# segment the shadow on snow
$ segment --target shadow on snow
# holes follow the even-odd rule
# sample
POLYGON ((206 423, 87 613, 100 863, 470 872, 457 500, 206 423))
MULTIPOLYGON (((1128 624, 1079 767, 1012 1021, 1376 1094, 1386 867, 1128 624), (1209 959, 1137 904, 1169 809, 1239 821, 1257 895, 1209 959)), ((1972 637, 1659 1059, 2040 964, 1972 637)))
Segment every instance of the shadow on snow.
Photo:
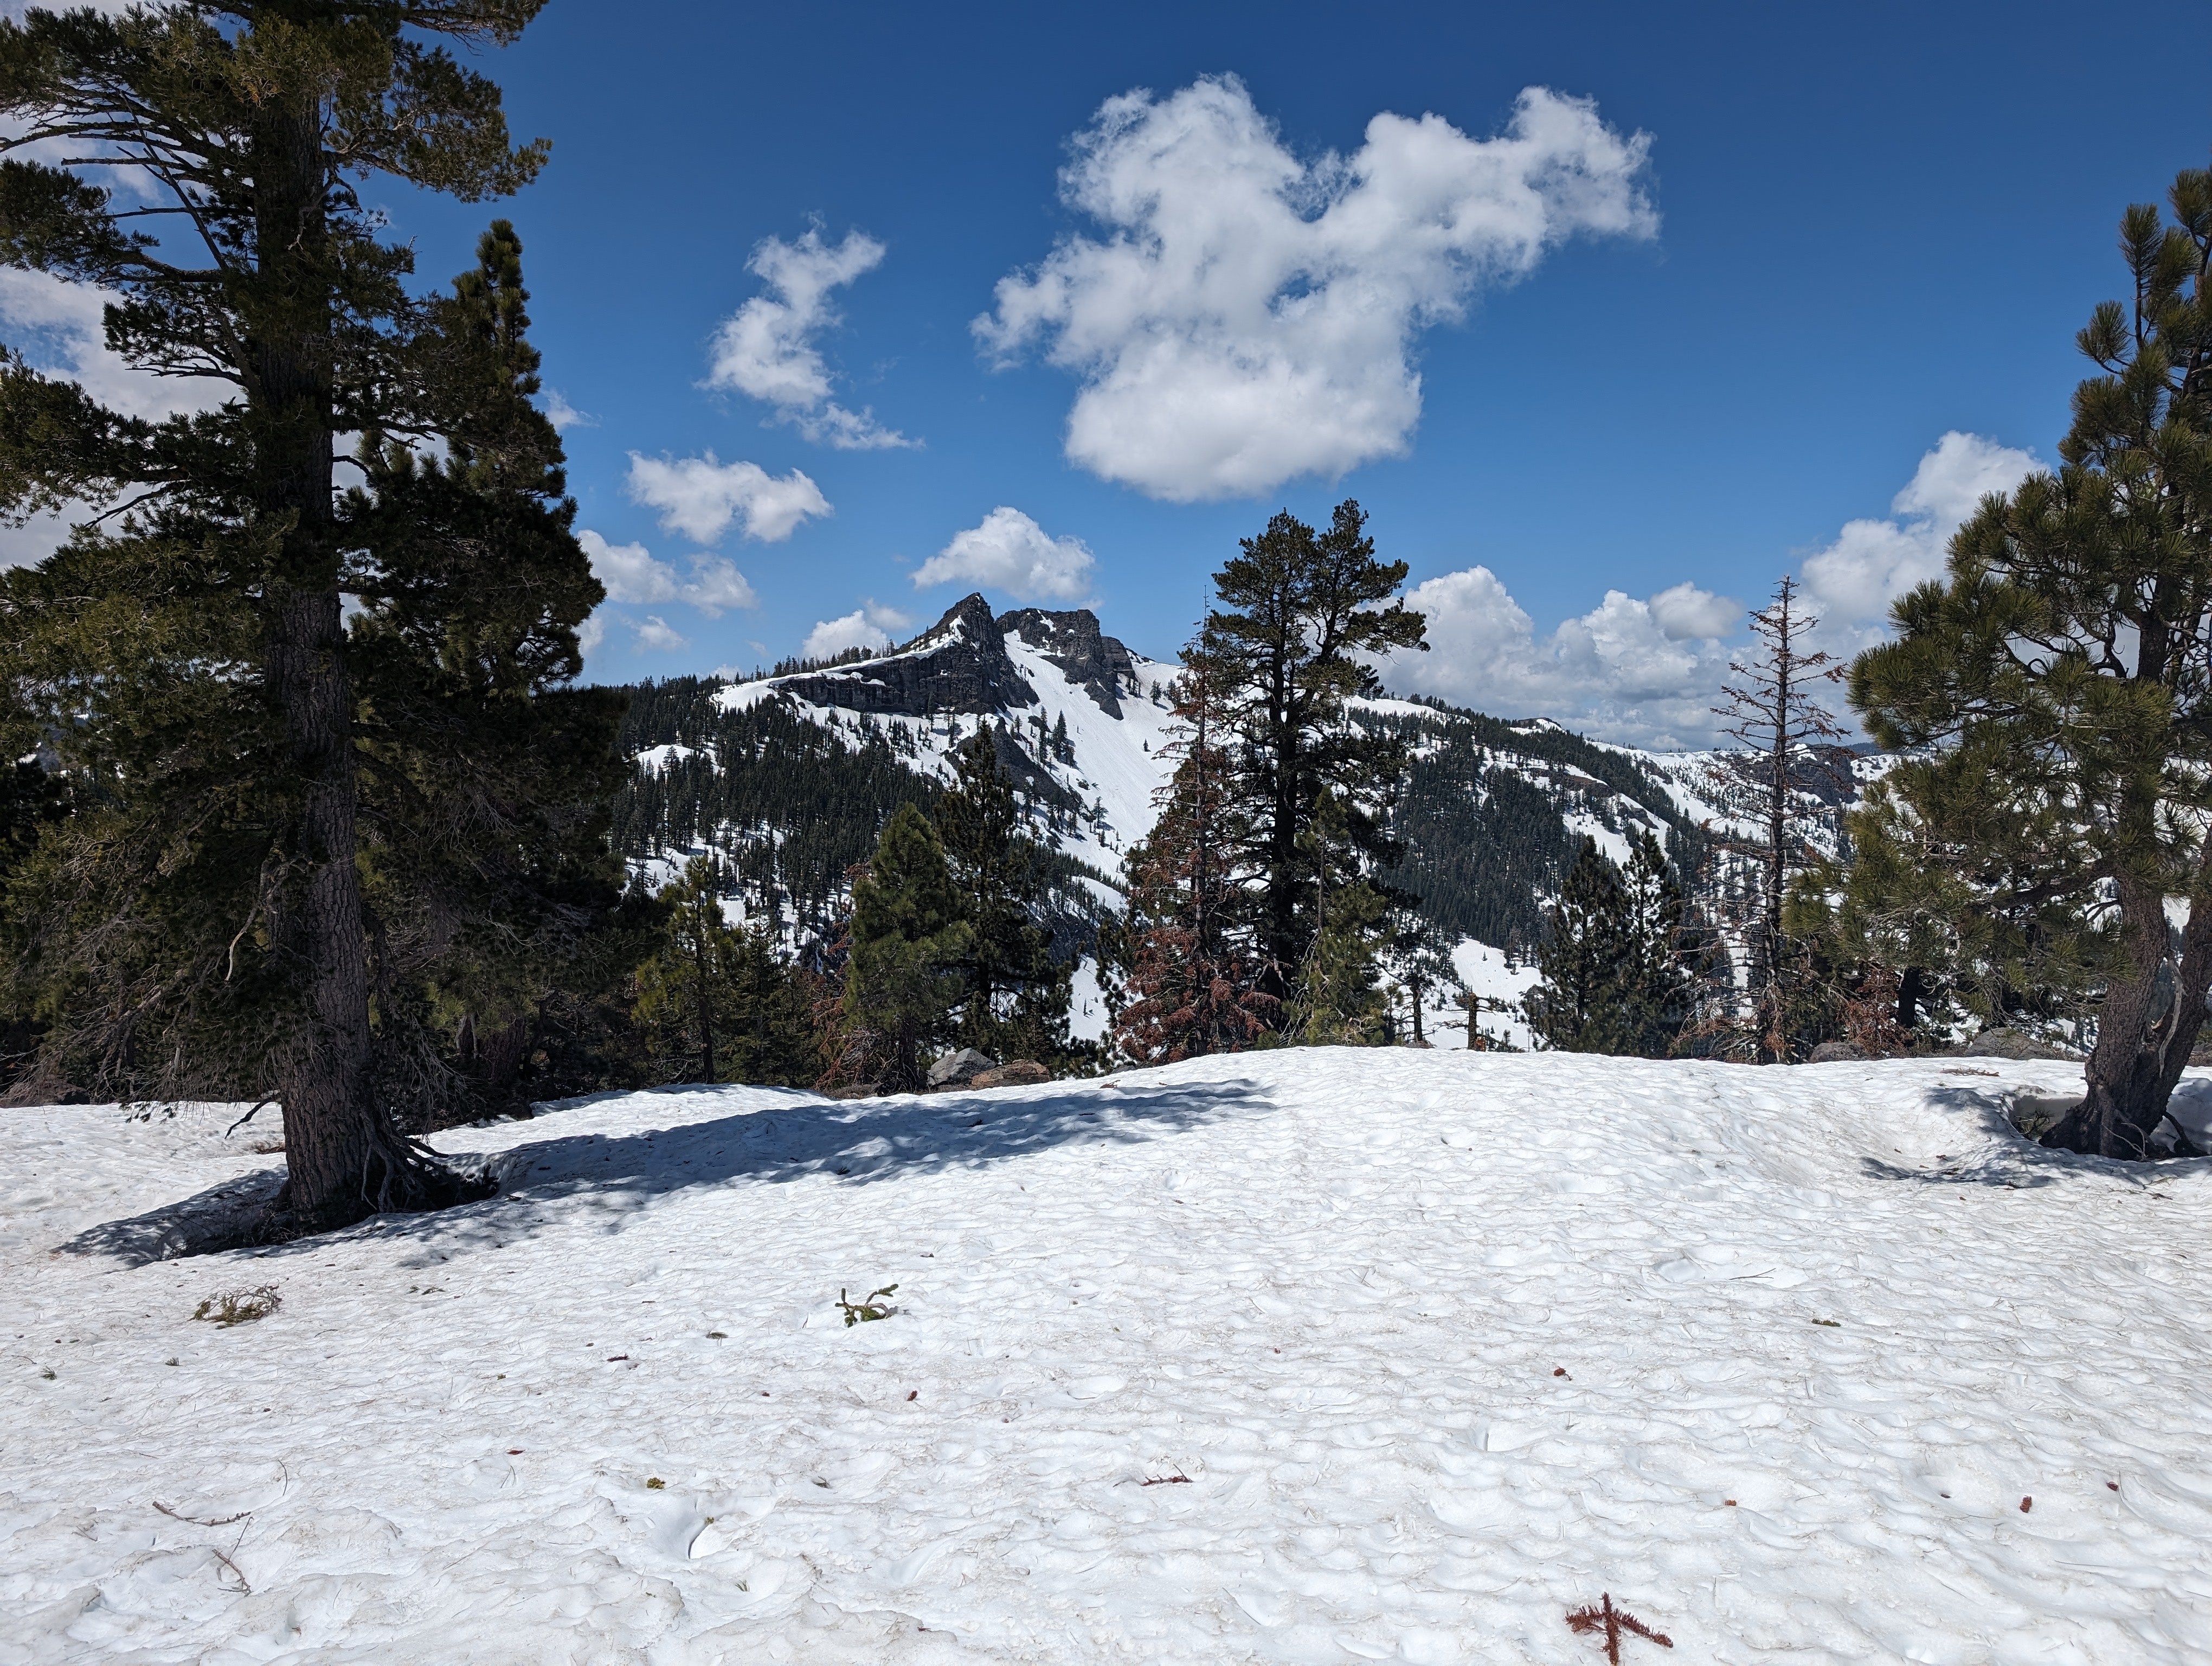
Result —
MULTIPOLYGON (((671 1192, 744 1182, 775 1184, 823 1177, 850 1186, 957 1169, 978 1169, 1068 1145, 1135 1143, 1273 1107, 1257 1082, 1242 1079, 1153 1085, 1128 1084, 1103 1092, 1099 1083, 1060 1084, 1014 1097, 1003 1091, 838 1102, 800 1094, 761 1104, 763 1090, 746 1090, 748 1108, 726 1116, 622 1134, 577 1134, 526 1141, 483 1159, 501 1189, 488 1201, 435 1213, 375 1216, 348 1232, 409 1237, 461 1250, 520 1240, 542 1224, 535 1212, 583 1196, 607 1211, 605 1231, 620 1231, 625 1216, 671 1192)), ((56 1253, 112 1257, 129 1266, 237 1248, 247 1225, 276 1194, 281 1170, 240 1177, 153 1212, 86 1229, 59 1246, 56 1253)), ((315 1250, 343 1232, 262 1248, 262 1256, 315 1250)), ((554 1128, 563 1111, 632 1094, 602 1094, 566 1102, 538 1120, 554 1128)), ((708 1095, 718 1089, 678 1086, 646 1092, 708 1095)))

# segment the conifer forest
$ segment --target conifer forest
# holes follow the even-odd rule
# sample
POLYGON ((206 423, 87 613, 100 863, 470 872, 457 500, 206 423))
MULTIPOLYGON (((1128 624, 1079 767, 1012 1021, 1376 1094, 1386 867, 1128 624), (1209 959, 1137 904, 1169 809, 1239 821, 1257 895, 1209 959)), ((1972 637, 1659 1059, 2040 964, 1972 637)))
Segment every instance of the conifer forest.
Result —
MULTIPOLYGON (((1778 327, 1719 237, 1678 106, 1533 85, 1475 114, 1407 83, 1420 36, 1294 112, 1284 91, 1334 74, 1317 43, 1183 70, 1176 19, 1140 5, 1111 42, 1083 22, 957 7, 964 60, 881 8, 830 43, 823 18, 489 0, 56 0, 0 13, 0 1170, 24 1445, 0 1455, 7 1660, 1241 1661, 1683 1659, 2212 1661, 2200 1373, 2212 1324, 2189 1250, 2212 1176, 2212 170, 2161 149, 2154 198, 2056 176, 2024 264, 2072 311, 2036 337, 2002 297, 1881 313, 1883 285, 1982 232, 1776 257, 1839 336, 1897 354, 1940 312, 2010 380, 1969 387, 1939 342, 1908 389, 1813 350, 1788 393, 1653 395, 1644 360, 1735 356, 1778 327), (1808 456, 1863 499, 1882 402, 2047 412, 2040 452, 1953 428, 1893 499, 1823 521, 1808 456), (1663 328, 1605 285, 1705 285, 1728 293, 1663 328)), ((1475 82, 1462 19, 1419 7, 1452 74, 1475 82)), ((1899 192, 1996 192, 1967 162, 1899 192)), ((1284 33, 1224 0, 1188 26, 1284 33)))

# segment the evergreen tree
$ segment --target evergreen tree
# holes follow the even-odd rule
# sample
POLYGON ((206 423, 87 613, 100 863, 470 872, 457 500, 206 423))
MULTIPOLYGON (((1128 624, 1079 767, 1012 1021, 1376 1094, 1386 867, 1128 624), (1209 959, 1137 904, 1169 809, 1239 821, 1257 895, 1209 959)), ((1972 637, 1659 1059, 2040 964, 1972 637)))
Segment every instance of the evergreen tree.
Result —
POLYGON ((845 970, 843 1010, 848 1023, 874 1038, 885 1092, 914 1091, 923 1086, 921 1051, 951 1037, 963 984, 957 970, 971 952, 971 934, 938 833, 928 819, 909 802, 888 821, 867 870, 854 885, 850 945, 845 970))
MULTIPOLYGON (((2201 831, 2212 801, 2212 170, 2184 169, 2170 191, 2171 225, 2152 204, 2129 207, 2119 227, 2132 297, 2100 304, 2076 344, 2100 372, 2078 386, 2060 468, 1989 498, 1952 540, 1947 579, 1923 585, 1893 608, 1897 639, 1863 654, 1851 667, 1850 699, 1881 745, 1911 752, 1889 775, 1893 799, 1925 834, 1917 856, 1955 878, 1953 908, 1931 897, 1940 915, 2005 918, 2024 938, 2048 927, 2058 958, 2077 960, 2102 983, 2083 1104, 2046 1136, 2047 1144, 2110 1157, 2142 1158, 2198 1036, 2212 980, 2212 844, 2201 831), (2168 901, 2188 898, 2185 924, 2170 929, 2168 901)), ((1861 836, 1888 836, 1871 818, 1861 836)))
POLYGON ((1347 500, 1322 532, 1282 512, 1214 576, 1218 606, 1208 612, 1199 643, 1226 734, 1231 794, 1243 810, 1237 842, 1220 851, 1260 890, 1259 945, 1272 994, 1285 997, 1323 922, 1316 912, 1316 846, 1302 841, 1316 804, 1327 793, 1345 812, 1344 838, 1368 866, 1392 863, 1398 854, 1379 814, 1380 803, 1403 775, 1407 749, 1400 738, 1349 721, 1346 702, 1380 691, 1372 659, 1397 648, 1425 648, 1423 618, 1396 600, 1407 566, 1377 560, 1358 504, 1347 500))
POLYGON ((1680 877, 1651 830, 1638 827, 1631 835, 1631 860, 1621 878, 1632 958, 1627 987, 1623 993, 1623 1052, 1651 1058, 1668 1055, 1691 1014, 1700 972, 1706 967, 1705 934, 1691 926, 1680 877))
POLYGON ((1129 853, 1129 905, 1121 932, 1127 1000, 1114 1015, 1113 1037, 1117 1051, 1137 1064, 1167 1063, 1194 1056, 1243 1050, 1265 1037, 1280 998, 1258 988, 1261 965, 1252 949, 1249 898, 1237 883, 1226 855, 1245 836, 1209 661, 1195 648, 1183 655, 1186 670, 1170 689, 1176 722, 1161 755, 1176 759, 1174 774, 1154 797, 1160 811, 1152 832, 1129 853))
POLYGON ((1416 1044, 1426 1044, 1423 1017, 1430 992, 1438 989, 1463 993, 1465 986, 1455 964, 1450 938, 1413 904, 1401 900, 1393 913, 1389 965, 1396 983, 1407 992, 1412 1037, 1416 1044))
POLYGON ((761 925, 729 925, 721 903, 725 875, 710 858, 696 857, 659 898, 667 911, 665 946, 637 971, 635 1015, 642 1030, 655 1080, 733 1081, 762 1085, 795 1085, 815 1074, 812 1029, 803 994, 761 925))
POLYGON ((1546 1045, 1556 1050, 1656 1057, 1667 1055, 1687 1015, 1692 981, 1684 964, 1685 910, 1680 884, 1653 834, 1639 828, 1632 841, 1630 866, 1625 873, 1587 837, 1548 919, 1548 932, 1536 956, 1543 980, 1525 1001, 1533 1031, 1546 1045))
MULTIPOLYGON (((401 1133, 374 1027, 382 956, 365 890, 360 676, 342 605, 373 563, 332 486, 337 435, 453 440, 469 425, 498 354, 456 335, 453 311, 410 295, 410 246, 383 241, 362 185, 380 175, 470 200, 514 191, 536 174, 546 148, 510 146, 496 87, 435 42, 507 43, 538 11, 540 0, 333 0, 316 6, 233 1, 27 15, 0 23, 0 109, 9 119, 0 167, 0 259, 106 290, 106 344, 137 369, 226 383, 228 398, 212 412, 155 421, 123 416, 11 359, 0 374, 0 504, 19 515, 88 498, 118 509, 29 574, 9 574, 0 654, 26 669, 72 779, 99 789, 35 861, 53 987, 76 981, 80 1010, 102 1015, 106 1067, 122 1079, 202 1061, 198 1078, 281 1098, 290 1179, 272 1232, 337 1226, 374 1209, 430 1207, 472 1190, 401 1133), (108 165, 165 195, 169 239, 73 170, 108 165)), ((534 625, 555 682, 588 587, 571 585, 534 625)))
POLYGON ((994 731, 986 726, 954 753, 954 784, 938 800, 933 818, 969 931, 969 943, 957 964, 963 983, 956 1040, 999 1059, 1022 1057, 1056 1063, 1067 1056, 1073 966, 1054 964, 1050 933, 1036 923, 1042 909, 1044 878, 1038 846, 1026 834, 1010 779, 1000 762, 994 731))
POLYGON ((1632 977, 1637 953, 1630 928, 1629 904, 1620 869, 1600 851, 1594 839, 1586 837, 1547 920, 1548 929, 1536 955, 1542 982, 1528 995, 1525 1005, 1534 1036, 1553 1050, 1592 1053, 1618 1053, 1626 1037, 1619 1002, 1632 977))
POLYGON ((1388 1019, 1388 999, 1378 985, 1378 958, 1387 934, 1387 904, 1375 888, 1357 875, 1346 809, 1336 795, 1324 793, 1316 802, 1311 819, 1301 836, 1302 852, 1316 891, 1312 913, 1317 927, 1299 970, 1288 1028, 1289 1037, 1305 1045, 1370 1045, 1384 1040, 1388 1019))

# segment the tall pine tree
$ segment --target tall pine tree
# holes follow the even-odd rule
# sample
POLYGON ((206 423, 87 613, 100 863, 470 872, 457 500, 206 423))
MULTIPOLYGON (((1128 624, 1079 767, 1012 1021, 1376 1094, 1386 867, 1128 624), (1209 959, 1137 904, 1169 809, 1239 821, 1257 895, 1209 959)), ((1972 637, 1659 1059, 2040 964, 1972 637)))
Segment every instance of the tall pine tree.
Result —
POLYGON ((1336 844, 1349 847, 1366 866, 1387 866, 1397 857, 1379 803, 1402 775, 1408 751, 1403 739, 1351 721, 1346 702, 1380 691, 1372 659, 1393 650, 1425 648, 1424 618, 1397 599, 1407 566, 1378 560, 1359 505, 1346 500, 1321 532, 1282 512, 1214 576, 1218 605, 1208 612, 1198 644, 1221 716, 1232 794, 1243 812, 1238 840, 1220 850, 1259 891, 1258 943, 1271 993, 1285 999, 1323 922, 1315 864, 1323 854, 1304 834, 1324 793, 1344 811, 1345 824, 1336 844))
MULTIPOLYGON (((11 358, 0 379, 0 504, 20 514, 90 499, 112 510, 28 576, 11 575, 0 651, 25 668, 76 780, 100 787, 42 865, 60 968, 104 1018, 108 1065, 125 1075, 187 1069, 186 1051, 218 1052, 236 1087, 283 1101, 290 1179, 271 1231, 319 1230, 378 1209, 428 1207, 472 1190, 404 1136, 374 1019, 380 970, 365 866, 362 666, 343 614, 375 560, 333 485, 337 435, 459 438, 512 372, 443 308, 408 294, 412 245, 386 241, 363 187, 380 177, 471 200, 512 192, 537 173, 546 147, 511 145, 496 87, 439 43, 506 44, 536 15, 542 0, 399 0, 179 3, 104 15, 88 9, 1 21, 0 259, 107 291, 106 344, 138 370, 212 379, 226 394, 213 411, 158 422, 123 415, 11 358), (81 175, 112 165, 162 198, 153 219, 81 175)), ((572 654, 587 579, 542 611, 533 630, 556 660, 572 654)))
POLYGON ((1682 890, 1654 835, 1638 829, 1625 873, 1587 836, 1547 919, 1547 932, 1537 955, 1543 980, 1525 1000, 1533 1031, 1553 1050, 1657 1057, 1668 1054, 1686 1017, 1692 985, 1683 954, 1686 935, 1682 890))
MULTIPOLYGON (((2033 930, 2055 903, 2073 920, 2058 935, 2103 985, 2082 1105, 2047 1134, 2045 1143, 2112 1158, 2143 1157, 2203 1025, 2212 982, 2212 170, 2183 169, 2169 192, 2170 223, 2155 204, 2131 205, 2119 223, 2130 295, 2099 305, 2075 344, 2099 371, 2077 386, 2060 468, 1989 498, 1952 539, 1947 578, 1916 588, 1893 609, 1897 639, 1863 654, 1851 667, 1850 699, 1882 745, 1912 751, 1888 776, 1901 836, 1924 828, 1917 856, 1956 875, 1959 903, 2033 930), (2170 925, 2168 905, 2185 899, 2185 922, 2170 925)), ((1869 818, 1861 834, 1884 837, 1882 824, 1869 818)))

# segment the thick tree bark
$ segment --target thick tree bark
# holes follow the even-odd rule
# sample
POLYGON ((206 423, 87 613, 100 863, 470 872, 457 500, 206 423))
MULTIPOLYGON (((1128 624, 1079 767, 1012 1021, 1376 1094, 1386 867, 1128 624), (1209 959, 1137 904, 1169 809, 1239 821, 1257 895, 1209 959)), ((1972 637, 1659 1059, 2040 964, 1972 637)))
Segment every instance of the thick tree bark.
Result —
POLYGON ((407 1140, 376 1100, 367 943, 358 866, 353 716, 332 502, 333 414, 331 277, 324 209, 325 166, 317 110, 273 111, 254 141, 258 268, 249 322, 255 514, 264 525, 287 523, 265 598, 266 690, 282 730, 283 762, 296 795, 291 879, 272 915, 277 950, 294 970, 301 1031, 278 1054, 275 1083, 283 1107, 289 1179, 272 1231, 325 1231, 382 1210, 416 1208, 456 1201, 466 1186, 407 1140))
POLYGON ((2086 1098, 2044 1138, 2047 1146, 2111 1158, 2139 1160, 2149 1155, 2149 1138, 2161 1122, 2203 1021, 2208 988, 2212 988, 2212 906, 2193 902, 2178 964, 2172 959, 2163 895, 2153 887, 2124 882, 2120 891, 2129 972, 2109 987, 2099 1014, 2098 1040, 2085 1070, 2086 1098))

